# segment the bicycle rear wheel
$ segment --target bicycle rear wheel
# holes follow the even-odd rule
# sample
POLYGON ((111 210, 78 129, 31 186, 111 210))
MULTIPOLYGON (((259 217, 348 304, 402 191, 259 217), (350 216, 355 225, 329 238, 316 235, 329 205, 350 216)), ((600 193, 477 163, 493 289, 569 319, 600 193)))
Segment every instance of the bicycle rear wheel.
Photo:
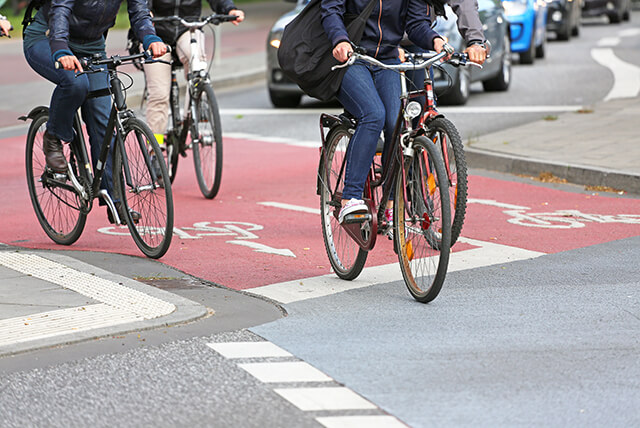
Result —
MULTIPOLYGON (((39 223, 45 232, 55 243, 63 245, 71 245, 81 236, 86 222, 87 213, 85 207, 68 178, 67 174, 55 174, 47 168, 43 148, 43 137, 48 119, 48 113, 44 110, 34 118, 28 132, 26 147, 26 168, 27 180, 30 198, 39 223)), ((70 144, 63 144, 63 151, 76 176, 81 177, 76 157, 71 153, 70 144)), ((87 185, 86 179, 80 179, 83 184, 87 185)))
POLYGON ((213 90, 210 85, 204 83, 202 88, 195 95, 193 101, 195 108, 191 136, 192 148, 197 179, 201 191, 205 198, 212 199, 217 195, 220 186, 223 156, 221 123, 216 99, 213 90))
POLYGON ((351 136, 348 128, 344 126, 338 126, 329 133, 319 169, 321 214, 323 235, 325 246, 332 268, 339 277, 346 280, 352 280, 360 274, 364 266, 368 253, 362 249, 348 234, 338 221, 337 215, 341 208, 342 191, 344 184, 344 169, 346 153, 351 136))
POLYGON ((445 118, 439 117, 428 124, 428 138, 441 148, 447 174, 449 178, 449 198, 451 207, 452 221, 452 228, 451 245, 455 244, 461 233, 465 218, 468 193, 468 187, 467 166, 463 144, 460 136, 455 126, 452 122, 445 118))
POLYGON ((120 199, 120 210, 119 215, 126 220, 129 230, 137 246, 147 257, 158 258, 164 255, 170 246, 173 230, 173 201, 170 181, 165 164, 161 160, 162 154, 153 134, 146 124, 136 118, 131 118, 124 125, 125 134, 121 145, 115 149, 114 176, 115 193, 120 199), (140 214, 140 219, 133 219, 132 210, 140 214), (156 178, 155 183, 152 174, 152 167, 156 178))
POLYGON ((425 137, 417 137, 413 143, 414 157, 405 157, 403 167, 399 170, 396 180, 394 211, 394 235, 401 271, 409 291, 416 300, 426 303, 435 299, 440 291, 446 275, 450 251, 451 225, 448 182, 442 158, 436 146, 425 137))

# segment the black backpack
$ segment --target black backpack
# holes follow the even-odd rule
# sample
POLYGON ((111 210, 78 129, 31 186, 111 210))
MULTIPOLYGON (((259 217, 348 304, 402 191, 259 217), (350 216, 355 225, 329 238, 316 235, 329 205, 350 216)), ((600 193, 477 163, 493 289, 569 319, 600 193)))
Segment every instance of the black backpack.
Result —
POLYGON ((24 33, 26 29, 34 20, 35 11, 39 10, 48 0, 30 0, 25 10, 24 19, 23 17, 22 24, 23 28, 22 32, 24 38, 24 33))

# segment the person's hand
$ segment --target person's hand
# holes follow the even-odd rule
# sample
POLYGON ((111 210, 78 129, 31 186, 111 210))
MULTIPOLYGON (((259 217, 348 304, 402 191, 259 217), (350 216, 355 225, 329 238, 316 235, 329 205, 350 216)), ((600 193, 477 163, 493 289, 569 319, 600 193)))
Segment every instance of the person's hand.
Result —
POLYGON ((83 72, 83 69, 79 60, 75 56, 71 55, 61 56, 57 61, 62 65, 62 67, 64 70, 80 72, 83 72))
POLYGON ((487 55, 486 48, 479 44, 473 44, 466 48, 464 52, 467 53, 470 61, 481 65, 485 62, 487 55))
POLYGON ((150 50, 153 57, 153 58, 157 58, 167 53, 167 49, 166 45, 162 42, 154 42, 149 45, 149 50, 150 50))
POLYGON ((444 58, 446 59, 450 58, 451 54, 453 54, 454 50, 452 46, 447 43, 446 40, 440 37, 436 37, 433 42, 434 46, 434 50, 438 53, 442 52, 444 49, 448 55, 444 58))
POLYGON ((230 11, 229 10, 229 15, 237 16, 237 19, 233 21, 230 21, 235 25, 237 25, 244 20, 245 16, 244 12, 242 10, 234 9, 230 11))
POLYGON ((7 20, 0 20, 0 34, 5 34, 3 35, 9 36, 9 31, 13 29, 11 23, 7 20))
POLYGON ((353 53, 353 49, 351 43, 346 41, 344 41, 337 44, 334 48, 332 53, 335 59, 342 63, 346 62, 349 58, 352 53, 353 53))
POLYGON ((399 55, 398 55, 400 62, 405 62, 406 59, 405 50, 399 47, 398 50, 399 55))

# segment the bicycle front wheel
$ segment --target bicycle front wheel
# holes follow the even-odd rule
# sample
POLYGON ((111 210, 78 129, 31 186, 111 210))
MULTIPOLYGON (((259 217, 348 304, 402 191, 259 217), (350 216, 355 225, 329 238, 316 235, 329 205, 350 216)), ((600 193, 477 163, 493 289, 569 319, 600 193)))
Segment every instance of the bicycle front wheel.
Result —
POLYGON ((205 198, 211 199, 215 197, 219 190, 221 180, 223 155, 222 150, 222 135, 221 124, 217 102, 213 90, 210 85, 204 84, 201 90, 197 92, 193 99, 195 114, 193 121, 191 136, 192 148, 197 179, 201 191, 205 198))
POLYGON ((338 126, 329 133, 319 169, 320 196, 322 227, 324 242, 331 266, 339 278, 347 280, 352 280, 360 274, 365 264, 368 253, 362 249, 348 234, 338 221, 337 215, 341 209, 342 191, 344 184, 344 178, 347 147, 350 141, 351 134, 346 126, 338 126))
POLYGON ((125 219, 130 232, 137 246, 148 258, 161 258, 170 246, 173 230, 173 203, 170 179, 159 147, 152 132, 145 123, 135 118, 131 118, 124 125, 125 133, 121 144, 115 149, 114 176, 114 185, 116 194, 120 200, 120 215, 125 219))
MULTIPOLYGON (((48 114, 44 111, 34 118, 28 132, 26 147, 26 168, 27 180, 30 198, 39 223, 45 232, 55 243, 63 245, 71 245, 81 236, 86 222, 87 214, 84 205, 72 185, 66 174, 55 174, 47 168, 43 148, 43 137, 48 119, 48 114)), ((63 144, 64 154, 76 176, 80 178, 80 171, 77 160, 70 150, 70 144, 63 144)), ((80 179, 81 184, 88 185, 87 180, 80 179)))
POLYGON ((449 198, 451 207, 452 219, 452 230, 451 245, 455 244, 461 233, 465 217, 468 193, 468 188, 467 167, 463 144, 460 136, 455 126, 452 122, 445 118, 439 117, 428 124, 428 138, 441 148, 446 169, 449 180, 449 198))
POLYGON ((401 269, 405 282, 412 296, 420 302, 427 303, 436 298, 441 289, 447 272, 451 241, 451 226, 448 181, 442 158, 437 147, 425 137, 418 137, 413 141, 414 155, 405 158, 403 167, 399 170, 396 180, 394 211, 394 236, 401 269))

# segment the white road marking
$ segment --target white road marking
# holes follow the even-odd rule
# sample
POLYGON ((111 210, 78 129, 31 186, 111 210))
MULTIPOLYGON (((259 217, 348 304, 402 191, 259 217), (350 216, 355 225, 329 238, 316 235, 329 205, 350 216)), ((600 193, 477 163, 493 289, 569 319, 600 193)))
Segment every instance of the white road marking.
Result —
POLYGON ((316 387, 314 388, 278 388, 273 390, 278 394, 294 405, 302 411, 324 411, 347 410, 363 410, 376 409, 376 406, 349 389, 344 387, 316 387))
POLYGON ((315 419, 322 425, 327 428, 406 428, 407 426, 394 417, 387 415, 371 415, 361 416, 341 416, 319 417, 315 419))
POLYGON ((640 68, 632 64, 620 60, 615 54, 611 48, 595 48, 591 50, 591 55, 594 60, 611 71, 614 77, 614 83, 612 88, 604 99, 606 101, 619 98, 632 98, 637 96, 640 92, 640 68))
POLYGON ((631 29, 627 29, 619 31, 618 34, 621 37, 632 37, 639 36, 640 34, 640 29, 638 28, 629 28, 631 29))
MULTIPOLYGON (((554 112, 568 112, 580 110, 584 106, 580 105, 543 105, 521 106, 516 105, 508 106, 445 106, 437 108, 445 114, 453 113, 462 114, 486 114, 527 113, 554 112)), ((340 114, 343 109, 283 109, 261 108, 254 108, 252 109, 221 109, 220 113, 223 115, 246 115, 250 116, 259 115, 267 116, 278 115, 320 115, 321 113, 340 114)), ((237 138, 244 138, 243 135, 251 135, 242 133, 224 133, 225 136, 237 138)), ((280 138, 273 137, 274 140, 280 140, 280 138)))
POLYGON ((258 252, 270 254, 283 256, 296 258, 296 255, 290 250, 285 248, 281 249, 274 248, 263 244, 251 241, 237 241, 226 241, 226 243, 238 245, 247 247, 251 248, 256 252, 258 252))
POLYGON ((255 134, 234 132, 224 133, 224 137, 249 140, 268 143, 282 144, 299 147, 312 148, 318 148, 322 145, 319 137, 318 140, 308 141, 284 137, 272 137, 255 134))
POLYGON ((328 382, 333 380, 328 376, 308 363, 301 361, 295 362, 275 362, 238 364, 239 367, 243 369, 262 382, 267 383, 304 382, 328 382))
POLYGON ((266 206, 273 207, 290 210, 295 211, 308 213, 320 215, 320 209, 306 207, 306 206, 295 205, 291 204, 275 202, 258 202, 258 204, 266 206))
POLYGON ((606 37, 602 38, 598 41, 597 46, 602 47, 610 47, 619 45, 620 41, 622 40, 618 37, 606 37))
POLYGON ((208 343, 207 346, 208 346, 226 358, 230 359, 241 358, 256 358, 279 357, 290 357, 293 355, 272 343, 267 341, 260 341, 258 342, 236 342, 214 343, 208 343))
POLYGON ((499 202, 494 200, 484 199, 479 199, 469 198, 467 201, 468 204, 474 203, 477 204, 492 206, 503 208, 512 209, 520 209, 525 210, 530 208, 528 207, 515 205, 504 203, 499 202))

